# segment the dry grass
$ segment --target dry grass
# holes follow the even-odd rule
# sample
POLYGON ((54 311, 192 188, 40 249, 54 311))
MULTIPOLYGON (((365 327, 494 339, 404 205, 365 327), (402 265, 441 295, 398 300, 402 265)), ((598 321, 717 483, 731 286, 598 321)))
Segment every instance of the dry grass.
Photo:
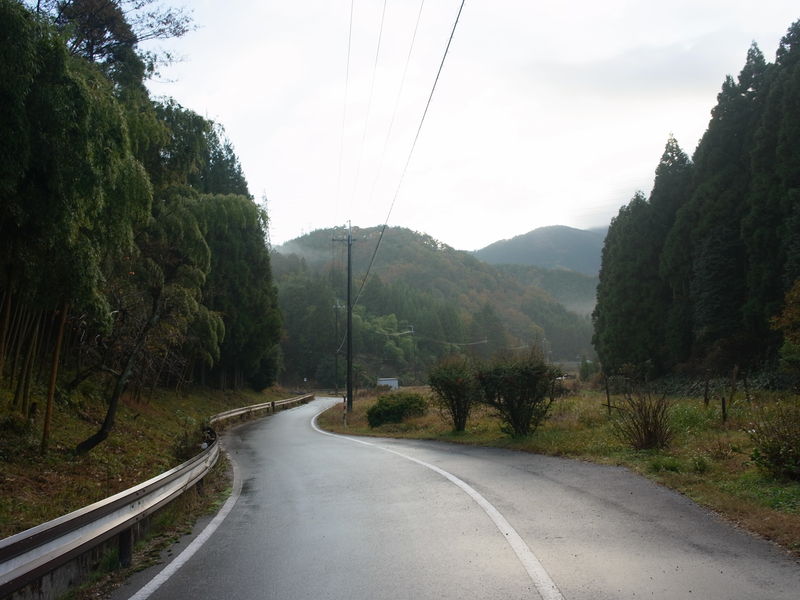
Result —
POLYGON ((194 390, 185 394, 158 392, 140 403, 125 399, 120 407, 115 428, 107 440, 84 456, 75 456, 72 451, 76 444, 96 431, 104 416, 103 402, 82 397, 70 406, 57 406, 53 416, 51 449, 43 456, 39 454, 39 438, 42 423, 37 422, 27 431, 8 430, 0 431, 0 538, 6 537, 82 507, 135 485, 180 463, 174 452, 175 440, 188 430, 194 431, 211 415, 232 408, 287 396, 278 389, 265 395, 248 392, 225 393, 206 390, 194 390))
POLYGON ((749 458, 754 445, 746 432, 750 422, 750 405, 741 397, 730 406, 728 423, 722 424, 719 405, 704 406, 701 399, 685 398, 672 400, 671 420, 676 435, 669 448, 661 451, 636 451, 623 445, 614 434, 612 419, 604 405, 606 396, 594 391, 579 391, 556 402, 549 419, 529 438, 514 439, 500 432, 500 421, 483 406, 471 414, 465 433, 454 433, 448 420, 433 407, 424 416, 370 430, 366 420, 366 410, 375 401, 374 397, 357 399, 346 426, 342 422, 342 411, 339 405, 320 416, 320 426, 333 431, 358 435, 439 440, 466 444, 497 447, 568 457, 606 464, 621 465, 682 493, 746 529, 778 543, 800 558, 800 482, 780 482, 765 476, 749 458))

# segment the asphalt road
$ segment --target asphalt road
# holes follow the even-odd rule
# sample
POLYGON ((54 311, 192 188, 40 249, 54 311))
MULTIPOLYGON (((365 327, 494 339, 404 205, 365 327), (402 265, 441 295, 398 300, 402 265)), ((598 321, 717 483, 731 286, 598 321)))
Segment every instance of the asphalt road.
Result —
MULTIPOLYGON (((444 599, 523 599, 612 600, 635 598, 726 600, 800 599, 800 565, 777 547, 733 527, 685 498, 621 469, 523 453, 425 442, 378 439, 358 440, 321 434, 312 427, 312 418, 329 399, 320 400, 235 429, 224 439, 242 481, 241 494, 219 527, 190 559, 147 597, 155 599, 444 599)), ((144 572, 118 591, 114 599, 130 598, 155 572, 144 572)))

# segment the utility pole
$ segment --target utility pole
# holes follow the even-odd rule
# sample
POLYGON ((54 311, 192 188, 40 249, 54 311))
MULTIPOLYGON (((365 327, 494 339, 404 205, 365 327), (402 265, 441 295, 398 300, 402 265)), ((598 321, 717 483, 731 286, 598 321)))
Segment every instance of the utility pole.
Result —
POLYGON ((353 241, 352 236, 352 228, 350 223, 348 223, 348 229, 346 238, 334 238, 333 241, 347 242, 347 280, 346 305, 347 311, 346 334, 346 405, 348 413, 352 412, 353 406, 353 357, 352 334, 352 245, 353 241))
POLYGON ((353 357, 352 334, 352 229, 349 223, 347 238, 347 338, 346 346, 347 350, 347 370, 346 383, 347 387, 346 394, 346 400, 347 412, 351 413, 353 409, 353 357))
MULTIPOLYGON (((337 299, 333 307, 335 318, 335 335, 334 339, 337 344, 339 343, 339 312, 343 307, 337 299)), ((338 346, 334 354, 335 364, 334 375, 335 393, 338 397, 339 389, 338 369, 340 348, 338 346)))

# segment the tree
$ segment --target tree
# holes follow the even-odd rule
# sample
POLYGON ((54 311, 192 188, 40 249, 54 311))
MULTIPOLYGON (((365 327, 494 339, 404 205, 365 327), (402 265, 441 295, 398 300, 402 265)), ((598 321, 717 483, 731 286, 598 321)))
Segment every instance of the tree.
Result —
POLYGON ((280 319, 277 296, 271 276, 269 249, 266 241, 267 215, 248 196, 231 194, 225 195, 201 195, 199 203, 207 242, 211 252, 211 265, 208 279, 203 288, 204 304, 222 316, 226 331, 216 372, 223 387, 230 380, 236 388, 246 381, 257 387, 265 387, 275 380, 275 349, 280 337, 280 319))
POLYGON ((655 334, 661 341, 656 355, 652 357, 661 369, 667 369, 685 360, 691 349, 691 319, 688 313, 689 299, 688 288, 678 281, 672 286, 665 268, 667 239, 674 227, 678 213, 689 200, 691 193, 691 179, 693 172, 693 165, 674 137, 670 136, 656 170, 653 189, 648 200, 650 206, 652 223, 651 244, 653 251, 648 269, 659 275, 653 282, 652 322, 656 328, 655 334))
POLYGON ((786 293, 800 273, 800 263, 797 243, 800 220, 800 172, 796 164, 800 159, 796 135, 800 134, 800 118, 797 114, 797 106, 800 101, 800 20, 792 25, 780 44, 776 57, 776 63, 767 70, 766 82, 759 103, 762 108, 759 122, 755 131, 751 156, 752 184, 747 197, 746 212, 742 221, 742 238, 747 250, 746 278, 748 291, 747 300, 743 308, 743 319, 750 338, 771 341, 768 345, 774 350, 780 343, 769 327, 769 320, 779 312, 786 293))
POLYGON ((476 356, 486 358, 509 347, 509 337, 493 306, 487 302, 473 315, 469 331, 470 338, 475 342, 485 341, 485 344, 477 344, 470 347, 476 356))
POLYGON ((640 191, 618 214, 612 221, 603 247, 602 262, 597 291, 597 304, 593 314, 595 330, 593 342, 606 372, 612 372, 627 364, 642 365, 646 363, 655 363, 656 369, 661 369, 658 362, 663 331, 659 315, 651 313, 651 306, 658 306, 661 295, 661 282, 658 271, 659 248, 655 247, 651 236, 652 226, 652 208, 640 191))
POLYGON ((67 47, 71 54, 102 65, 109 76, 120 68, 120 63, 131 63, 135 57, 143 67, 141 75, 146 71, 155 72, 159 64, 168 64, 173 60, 169 54, 139 53, 137 45, 143 41, 181 37, 192 30, 191 17, 185 10, 161 6, 158 0, 38 0, 34 3, 28 0, 26 4, 49 17, 53 24, 67 35, 67 47))
POLYGON ((4 22, 15 28, 7 42, 18 43, 25 50, 9 59, 9 89, 4 93, 9 99, 14 118, 7 124, 17 130, 19 158, 10 160, 14 176, 2 178, 9 200, 0 211, 0 223, 3 233, 0 249, 0 288, 3 292, 4 317, 0 331, 0 377, 9 342, 15 343, 17 355, 27 346, 26 357, 17 375, 16 407, 26 413, 35 357, 43 355, 40 349, 50 342, 52 355, 42 445, 46 450, 49 434, 49 418, 52 408, 68 307, 81 311, 101 328, 110 326, 110 309, 103 291, 104 267, 132 248, 132 230, 147 217, 152 193, 145 173, 131 152, 124 115, 108 81, 94 66, 68 55, 59 37, 49 28, 38 23, 17 4, 3 2, 4 22), (46 339, 46 313, 59 316, 55 334, 46 339), (26 78, 15 77, 14 63, 27 70, 26 78), (15 302, 18 325, 11 321, 11 307, 15 302), (10 327, 14 326, 16 341, 10 339, 10 327))
POLYGON ((480 390, 475 373, 475 368, 471 360, 464 356, 451 355, 438 362, 431 370, 428 375, 428 382, 440 406, 449 415, 455 432, 463 432, 466 428, 472 406, 480 399, 480 390))
MULTIPOLYGON (((190 188, 175 187, 161 192, 153 205, 153 218, 139 233, 137 242, 138 250, 131 269, 114 279, 110 292, 112 297, 117 299, 113 337, 106 340, 111 349, 102 356, 98 368, 111 375, 113 385, 107 401, 108 406, 105 418, 97 432, 77 445, 76 453, 85 453, 106 439, 114 425, 121 396, 132 380, 146 353, 158 355, 183 345, 190 325, 202 316, 210 320, 208 328, 218 332, 222 326, 219 316, 209 311, 200 311, 202 288, 210 267, 210 252, 203 236, 196 214, 197 195, 190 188)), ((206 348, 207 355, 218 356, 218 348, 206 348)), ((215 338, 208 338, 206 342, 213 343, 215 338)))
POLYGON ((515 437, 522 437, 532 434, 547 415, 555 397, 555 385, 559 372, 545 363, 542 357, 536 350, 525 355, 514 355, 506 353, 498 355, 490 362, 479 367, 476 375, 478 383, 482 391, 482 402, 495 409, 503 424, 503 430, 515 437))
POLYGON ((266 213, 253 202, 236 155, 222 128, 169 100, 154 105, 143 83, 150 66, 136 45, 144 39, 183 34, 189 22, 180 11, 161 9, 156 0, 81 0, 36 2, 36 14, 15 0, 0 0, 0 98, 3 102, 0 126, 5 143, 0 151, 0 234, 0 381, 14 392, 13 410, 32 414, 31 389, 50 363, 42 449, 48 445, 50 416, 57 390, 64 399, 83 382, 93 378, 106 393, 107 413, 97 432, 78 445, 77 452, 87 452, 110 435, 123 393, 169 381, 179 386, 191 376, 195 362, 230 371, 236 386, 246 379, 256 387, 274 381, 279 357, 276 346, 280 320, 271 276, 266 213), (65 364, 72 381, 59 386, 59 368, 65 364))
MULTIPOLYGON (((337 349, 342 339, 335 339, 335 297, 328 283, 324 278, 305 271, 293 274, 279 283, 278 300, 284 324, 284 336, 282 342, 282 349, 287 380, 297 385, 306 378, 313 378, 317 368, 326 356, 331 356, 337 349)), ((343 327, 339 334, 343 334, 343 327)))
POLYGON ((788 370, 794 372, 800 372, 800 279, 798 279, 786 294, 784 306, 780 315, 772 319, 772 327, 783 334, 783 341, 780 351, 783 366, 788 370))

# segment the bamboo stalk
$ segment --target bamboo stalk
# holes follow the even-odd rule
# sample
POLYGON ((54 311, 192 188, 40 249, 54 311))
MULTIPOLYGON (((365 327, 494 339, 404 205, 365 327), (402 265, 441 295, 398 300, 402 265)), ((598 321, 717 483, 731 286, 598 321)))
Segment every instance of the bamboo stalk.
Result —
POLYGON ((45 415, 44 419, 42 439, 40 451, 43 455, 47 450, 49 443, 53 406, 56 387, 57 376, 60 362, 60 355, 64 335, 64 331, 69 305, 65 303, 62 308, 61 313, 55 346, 53 352, 45 415))

